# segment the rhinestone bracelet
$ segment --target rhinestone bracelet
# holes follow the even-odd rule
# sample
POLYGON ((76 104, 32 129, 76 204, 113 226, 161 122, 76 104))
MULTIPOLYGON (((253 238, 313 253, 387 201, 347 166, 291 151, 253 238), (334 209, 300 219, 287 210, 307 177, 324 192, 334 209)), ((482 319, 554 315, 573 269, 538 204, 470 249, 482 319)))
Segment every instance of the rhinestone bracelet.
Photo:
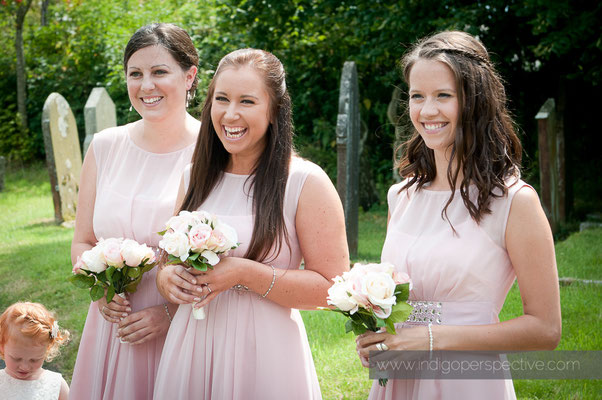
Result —
POLYGON ((266 298, 268 294, 269 294, 273 287, 276 279, 276 274, 274 266, 270 265, 273 271, 273 276, 272 281, 269 288, 268 289, 262 296, 262 298, 266 298))
POLYGON ((167 316, 170 323, 172 322, 172 317, 169 310, 167 303, 164 303, 164 308, 167 316))

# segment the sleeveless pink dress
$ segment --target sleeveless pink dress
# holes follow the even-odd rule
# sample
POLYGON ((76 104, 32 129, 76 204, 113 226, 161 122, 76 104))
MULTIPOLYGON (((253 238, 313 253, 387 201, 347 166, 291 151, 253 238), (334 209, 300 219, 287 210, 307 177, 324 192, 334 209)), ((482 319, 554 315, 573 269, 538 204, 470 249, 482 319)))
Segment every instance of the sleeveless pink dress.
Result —
MULTIPOLYGON (((398 270, 408 273, 414 284, 409 300, 442 302, 440 323, 446 325, 479 325, 499 322, 498 315, 516 276, 505 246, 505 230, 512 200, 517 191, 527 185, 521 180, 510 186, 507 196, 492 199, 490 206, 492 213, 485 216, 479 225, 469 215, 458 190, 446 212, 458 235, 454 234, 447 220, 442 219, 441 212, 450 195, 450 191, 415 190, 415 185, 402 192, 398 193, 405 182, 393 185, 388 192, 390 219, 381 259, 395 265, 398 270)), ((496 400, 516 398, 511 380, 454 380, 450 379, 394 380, 390 379, 386 387, 380 387, 376 380, 373 385, 368 399, 375 400, 412 399, 417 400, 432 399, 479 399, 496 400)), ((473 201, 476 197, 475 187, 471 187, 470 194, 473 201)), ((410 329, 414 322, 402 324, 410 329)))
MULTIPOLYGON (((228 290, 221 293, 205 307, 207 317, 203 320, 192 319, 190 305, 180 305, 175 315, 166 340, 157 376, 154 399, 191 399, 214 400, 245 399, 290 399, 309 400, 321 398, 319 385, 303 322, 298 310, 283 307, 253 292, 243 292, 228 290)), ((247 175, 226 174, 199 209, 213 213, 237 230, 240 246, 229 254, 239 257, 244 255, 250 242, 253 227, 252 196, 248 189, 247 175)), ((295 228, 295 218, 299 196, 307 176, 320 167, 308 161, 294 158, 292 162, 284 200, 285 221, 291 248, 284 245, 278 257, 269 264, 281 269, 299 269, 302 256, 295 228)))
MULTIPOLYGON (((178 151, 162 154, 147 152, 132 142, 127 125, 105 130, 95 135, 92 144, 97 167, 96 194, 94 207, 93 228, 97 239, 115 237, 129 238, 156 247, 161 237, 155 233, 164 228, 164 224, 173 214, 182 171, 190 162, 194 148, 192 144, 178 151)), ((101 316, 95 303, 91 303, 82 335, 71 384, 70 398, 76 400, 110 400, 117 399, 144 400, 152 398, 155 376, 164 342, 164 336, 140 345, 123 344, 116 338, 117 324, 109 323, 101 316)), ((132 312, 165 303, 155 284, 156 269, 153 269, 144 275, 136 293, 129 295, 132 312)))

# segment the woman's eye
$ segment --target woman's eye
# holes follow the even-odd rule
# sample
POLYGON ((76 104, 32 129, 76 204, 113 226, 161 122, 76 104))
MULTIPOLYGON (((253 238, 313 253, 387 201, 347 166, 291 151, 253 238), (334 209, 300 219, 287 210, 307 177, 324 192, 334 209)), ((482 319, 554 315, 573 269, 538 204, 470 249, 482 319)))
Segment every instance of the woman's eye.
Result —
POLYGON ((409 99, 416 100, 422 99, 422 95, 418 94, 412 94, 409 99))
POLYGON ((131 77, 137 77, 141 76, 141 73, 137 71, 133 71, 135 72, 132 72, 128 75, 131 77))
POLYGON ((448 98, 452 97, 451 94, 447 93, 440 93, 438 96, 438 97, 443 98, 448 98))
POLYGON ((256 103, 252 100, 248 99, 245 99, 241 100, 241 103, 246 104, 254 104, 256 103))
POLYGON ((163 75, 167 74, 167 71, 163 70, 156 70, 153 72, 157 75, 163 75))
POLYGON ((227 102, 229 100, 226 97, 222 96, 216 96, 215 99, 217 101, 223 102, 227 102))

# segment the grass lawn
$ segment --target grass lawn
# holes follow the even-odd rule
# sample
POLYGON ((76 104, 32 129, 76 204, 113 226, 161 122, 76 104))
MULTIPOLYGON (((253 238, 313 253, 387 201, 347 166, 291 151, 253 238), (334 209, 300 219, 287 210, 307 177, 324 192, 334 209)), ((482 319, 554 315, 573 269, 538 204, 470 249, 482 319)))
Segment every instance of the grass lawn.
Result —
MULTIPOLYGON (((69 251, 73 230, 55 225, 47 173, 41 164, 35 167, 8 172, 4 191, 0 195, 0 311, 16 301, 35 301, 43 303, 58 314, 61 325, 71 332, 73 340, 52 363, 45 364, 47 368, 58 370, 70 381, 79 341, 89 302, 88 294, 65 281, 71 270, 69 251)), ((344 319, 340 314, 315 311, 302 311, 324 399, 365 399, 371 385, 367 371, 361 367, 356 355, 354 335, 344 333, 344 319)), ((602 302, 602 289, 599 285, 574 284, 561 287, 561 297, 563 316, 563 335, 559 348, 563 350, 602 350, 602 341, 599 332, 601 317, 599 306, 602 302)), ((602 280, 602 229, 575 233, 556 246, 559 275, 565 277, 602 280)), ((575 380, 558 381, 546 380, 518 380, 514 382, 519 399, 598 399, 602 390, 600 381, 575 380)), ((384 239, 387 214, 385 210, 360 214, 360 235, 358 261, 378 261, 384 239)), ((516 283, 508 296, 500 317, 503 321, 520 315, 523 309, 516 283)))

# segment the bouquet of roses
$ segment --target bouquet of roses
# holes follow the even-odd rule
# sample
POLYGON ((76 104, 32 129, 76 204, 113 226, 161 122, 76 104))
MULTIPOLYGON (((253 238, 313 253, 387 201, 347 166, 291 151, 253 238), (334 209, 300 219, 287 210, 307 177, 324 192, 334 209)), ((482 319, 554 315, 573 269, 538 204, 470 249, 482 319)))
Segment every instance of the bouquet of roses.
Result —
POLYGON ((73 275, 68 279, 77 287, 89 289, 91 300, 96 301, 103 297, 106 291, 106 301, 110 303, 115 294, 122 295, 126 292, 132 293, 136 291, 144 273, 151 270, 155 265, 155 254, 152 248, 130 239, 114 238, 100 240, 94 247, 84 252, 73 267, 73 275))
MULTIPOLYGON (((394 271, 394 267, 391 263, 371 264, 362 264, 356 263, 351 270, 333 279, 335 283, 328 291, 327 303, 337 308, 332 309, 324 308, 324 310, 338 312, 349 318, 345 324, 346 332, 353 331, 355 335, 363 334, 368 330, 376 332, 384 327, 388 333, 395 334, 394 323, 406 321, 411 312, 412 308, 407 302, 411 288, 411 282, 409 276, 405 273, 394 271)), ((379 382, 382 386, 386 385, 386 379, 380 379, 379 382)))
MULTIPOLYGON (((232 227, 219 220, 212 214, 202 211, 187 211, 183 210, 176 216, 171 217, 166 224, 166 229, 158 233, 164 237, 159 243, 159 247, 165 250, 168 255, 168 264, 181 263, 201 271, 206 271, 218 263, 221 255, 226 255, 232 249, 238 248, 237 233, 232 227)), ((205 314, 203 308, 197 309, 193 307, 193 315, 195 319, 205 319, 205 314)))

